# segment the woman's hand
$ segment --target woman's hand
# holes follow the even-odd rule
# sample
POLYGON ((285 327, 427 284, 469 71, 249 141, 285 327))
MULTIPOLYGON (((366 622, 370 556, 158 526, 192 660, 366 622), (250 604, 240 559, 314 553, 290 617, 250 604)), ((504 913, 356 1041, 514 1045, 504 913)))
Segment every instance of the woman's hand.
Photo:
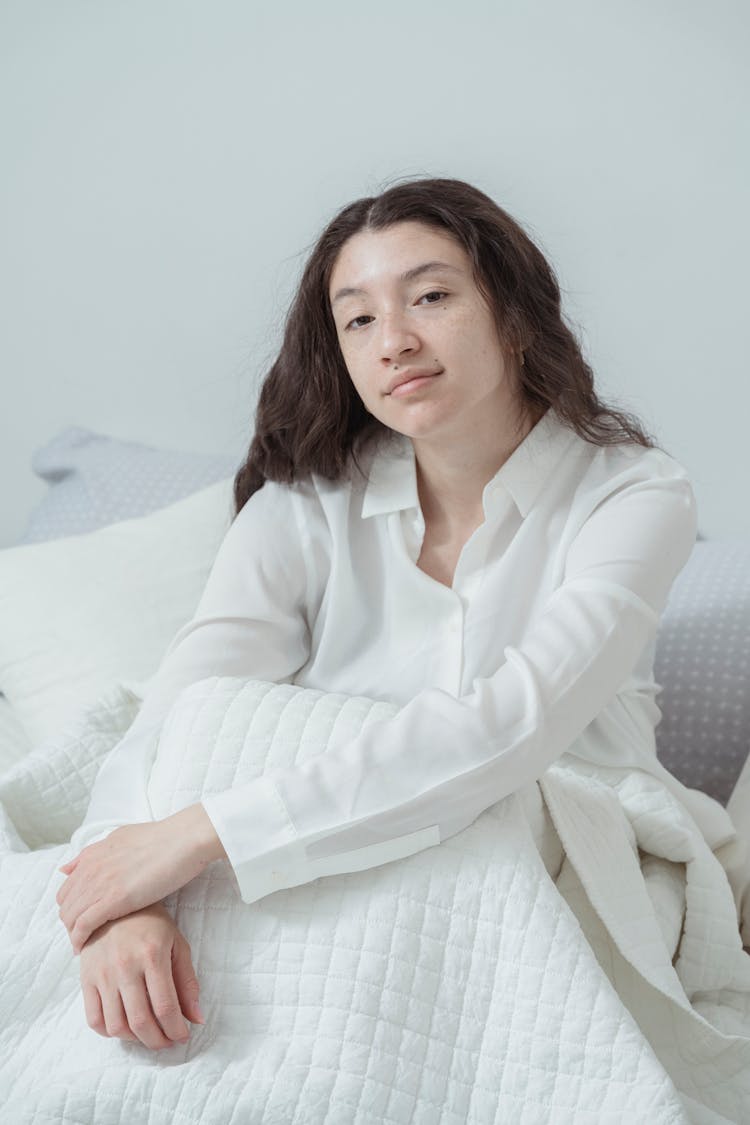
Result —
POLYGON ((107 922, 127 915, 161 900, 193 879, 211 862, 226 855, 212 824, 201 804, 197 804, 164 819, 148 823, 127 825, 111 832, 105 839, 84 848, 78 856, 59 869, 68 876, 56 895, 60 917, 67 929, 75 953, 79 953, 92 933, 107 922))
POLYGON ((185 1021, 205 1023, 198 1004, 199 987, 191 958, 189 945, 166 908, 160 902, 104 925, 88 941, 80 956, 80 977, 88 1025, 100 1035, 134 1041, 156 1050, 189 1040, 189 1026, 185 1021))

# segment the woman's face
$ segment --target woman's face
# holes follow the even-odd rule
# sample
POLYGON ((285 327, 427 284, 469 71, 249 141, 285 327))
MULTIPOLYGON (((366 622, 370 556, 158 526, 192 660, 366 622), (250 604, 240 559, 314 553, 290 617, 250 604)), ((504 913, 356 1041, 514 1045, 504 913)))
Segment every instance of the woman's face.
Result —
POLYGON ((342 355, 355 387, 368 411, 390 428, 414 438, 469 438, 488 429, 488 417, 500 426, 516 420, 517 408, 512 369, 507 365, 491 311, 473 279, 471 262, 463 247, 447 233, 410 220, 379 231, 361 231, 344 243, 331 274, 329 297, 342 355), (396 387, 396 382, 412 376, 416 379, 396 387))

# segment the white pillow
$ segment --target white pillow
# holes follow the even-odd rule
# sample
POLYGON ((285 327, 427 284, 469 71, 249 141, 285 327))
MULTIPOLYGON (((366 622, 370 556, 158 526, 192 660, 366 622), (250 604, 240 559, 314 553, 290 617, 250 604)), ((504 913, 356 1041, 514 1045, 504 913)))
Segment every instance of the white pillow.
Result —
POLYGON ((26 757, 31 748, 27 733, 22 727, 9 702, 5 696, 0 696, 0 776, 17 762, 26 757))
POLYGON ((34 745, 58 733, 59 728, 113 679, 145 680, 154 674, 171 639, 195 611, 219 547, 231 523, 233 510, 232 476, 145 517, 125 520, 89 533, 0 550, 0 691, 4 692, 34 745))

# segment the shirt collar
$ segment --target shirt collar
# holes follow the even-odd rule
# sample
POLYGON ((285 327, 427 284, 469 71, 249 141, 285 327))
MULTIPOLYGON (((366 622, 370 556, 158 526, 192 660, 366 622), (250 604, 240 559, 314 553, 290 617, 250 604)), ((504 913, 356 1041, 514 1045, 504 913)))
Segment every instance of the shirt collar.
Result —
MULTIPOLYGON (((523 518, 528 514, 549 477, 576 435, 559 417, 553 407, 549 408, 485 487, 482 499, 486 515, 496 495, 504 491, 510 495, 523 518)), ((409 508, 419 508, 414 448, 411 438, 394 432, 380 443, 372 459, 363 499, 362 518, 409 508)))

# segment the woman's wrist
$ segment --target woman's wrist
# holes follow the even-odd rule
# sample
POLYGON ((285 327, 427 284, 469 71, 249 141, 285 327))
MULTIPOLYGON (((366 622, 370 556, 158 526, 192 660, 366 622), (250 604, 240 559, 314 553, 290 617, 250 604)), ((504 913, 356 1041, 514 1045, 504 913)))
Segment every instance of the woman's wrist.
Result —
POLYGON ((191 857, 206 865, 219 859, 227 859, 227 854, 215 829, 203 805, 199 802, 184 809, 166 818, 191 857))

